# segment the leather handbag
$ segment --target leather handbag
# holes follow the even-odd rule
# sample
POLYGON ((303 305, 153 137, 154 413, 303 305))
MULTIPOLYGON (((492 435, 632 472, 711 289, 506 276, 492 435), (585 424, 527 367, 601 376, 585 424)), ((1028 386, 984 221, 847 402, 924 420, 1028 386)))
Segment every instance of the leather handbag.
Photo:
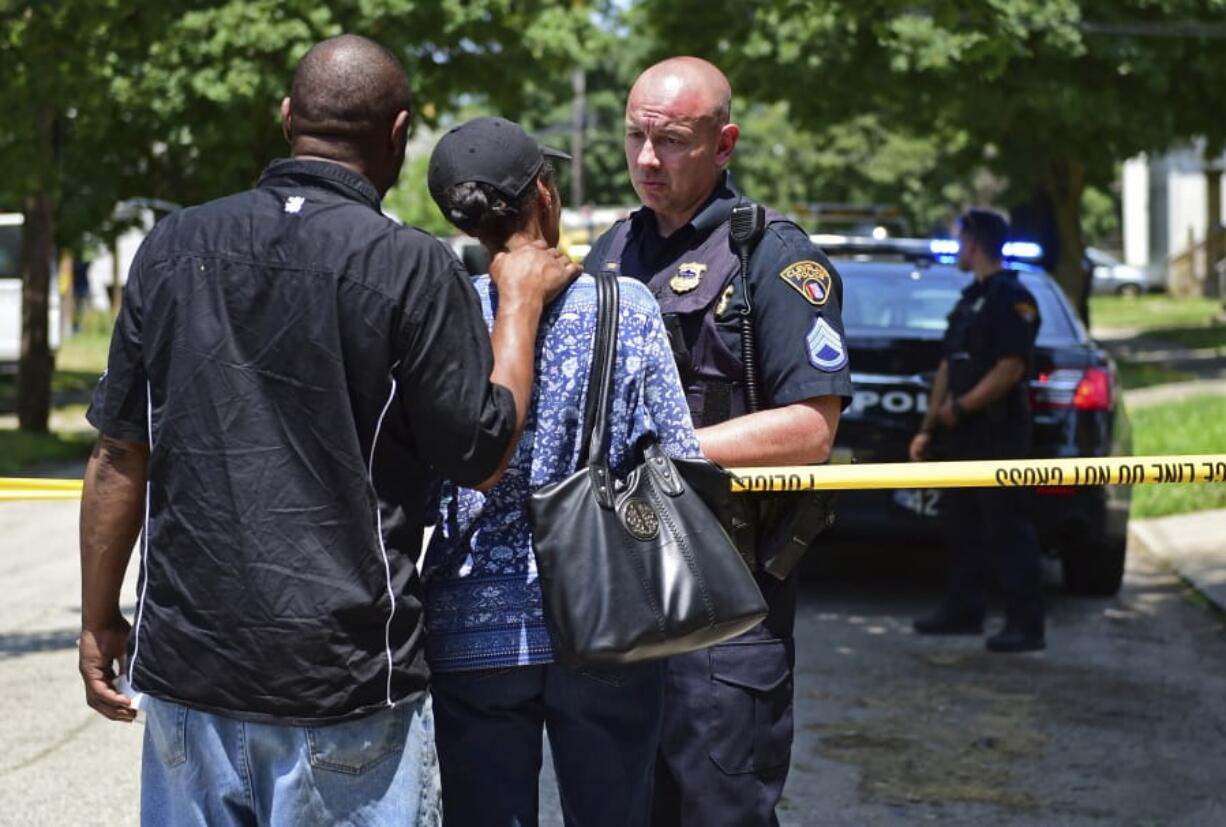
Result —
POLYGON ((624 479, 614 479, 609 466, 609 414, 616 350, 619 299, 616 275, 597 274, 598 314, 578 468, 570 477, 533 492, 529 505, 538 573, 556 657, 562 662, 577 664, 630 663, 674 655, 710 646, 748 631, 765 617, 768 609, 756 582, 718 516, 730 495, 730 476, 723 468, 705 459, 672 459, 651 439, 639 441, 639 462, 624 479))

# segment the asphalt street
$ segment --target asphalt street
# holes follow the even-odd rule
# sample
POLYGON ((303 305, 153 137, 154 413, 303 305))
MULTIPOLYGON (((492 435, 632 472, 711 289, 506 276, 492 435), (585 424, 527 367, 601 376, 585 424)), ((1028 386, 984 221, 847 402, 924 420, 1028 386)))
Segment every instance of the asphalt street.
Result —
MULTIPOLYGON (((806 586, 798 624, 797 743, 781 818, 783 825, 1128 825, 1135 827, 1226 824, 1226 703, 1226 626, 1176 578, 1145 555, 1132 554, 1123 593, 1112 600, 1086 600, 1051 591, 1048 652, 1021 656, 988 655, 977 638, 921 639, 910 633, 910 617, 929 608, 939 592, 939 567, 932 549, 864 549, 830 560, 806 586)), ((137 821, 140 726, 107 722, 85 707, 75 664, 78 593, 75 503, 0 504, 0 570, 5 596, 0 611, 0 825, 123 825, 137 821)), ((556 797, 546 788, 544 824, 558 824, 556 797)), ((135 602, 131 577, 124 603, 135 602)))

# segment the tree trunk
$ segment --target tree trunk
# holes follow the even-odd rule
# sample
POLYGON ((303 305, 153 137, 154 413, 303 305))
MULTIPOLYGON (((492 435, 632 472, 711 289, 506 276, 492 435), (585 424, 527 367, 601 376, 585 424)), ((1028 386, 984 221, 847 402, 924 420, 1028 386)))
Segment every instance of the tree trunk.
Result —
POLYGON ((19 427, 22 431, 47 433, 51 404, 51 385, 53 365, 49 333, 50 292, 52 283, 52 263, 54 259, 54 218, 52 197, 45 191, 39 191, 25 197, 22 254, 22 321, 21 350, 17 381, 17 410, 19 427))
POLYGON ((1081 223, 1081 205, 1085 184, 1085 166, 1083 162, 1068 158, 1056 158, 1048 161, 1041 173, 1041 185, 1050 202, 1057 228, 1059 243, 1058 257, 1053 274, 1088 328, 1090 322, 1088 301, 1090 289, 1090 270, 1084 264, 1084 239, 1081 223))
POLYGON ((110 308, 111 319, 117 319, 121 307, 123 290, 121 272, 119 237, 118 233, 110 245, 111 261, 110 308))
POLYGON ((1226 298, 1226 294, 1219 276, 1218 266, 1226 255, 1226 250, 1222 249, 1223 243, 1221 205, 1221 188, 1223 172, 1219 169, 1210 167, 1206 169, 1207 199, 1207 226, 1205 252, 1206 256, 1206 276, 1204 290, 1205 298, 1226 298))

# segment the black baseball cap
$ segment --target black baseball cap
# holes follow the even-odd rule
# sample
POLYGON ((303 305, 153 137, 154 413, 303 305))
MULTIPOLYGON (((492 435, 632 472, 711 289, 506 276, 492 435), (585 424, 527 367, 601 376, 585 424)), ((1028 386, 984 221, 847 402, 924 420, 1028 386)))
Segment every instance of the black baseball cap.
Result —
POLYGON ((518 124, 500 117, 478 117, 450 129, 439 141, 432 153, 428 171, 428 188, 437 202, 449 188, 464 182, 479 182, 491 185, 509 200, 518 198, 539 173, 546 157, 570 160, 571 156, 563 152, 537 144, 518 124))

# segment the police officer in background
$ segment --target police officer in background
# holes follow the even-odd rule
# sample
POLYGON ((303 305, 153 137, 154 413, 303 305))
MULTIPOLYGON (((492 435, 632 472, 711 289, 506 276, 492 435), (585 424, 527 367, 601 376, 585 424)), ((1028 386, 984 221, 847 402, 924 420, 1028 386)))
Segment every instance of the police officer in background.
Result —
MULTIPOLYGON (((994 211, 971 209, 960 220, 958 268, 975 275, 951 313, 943 347, 944 357, 934 379, 929 410, 909 449, 913 462, 926 458, 935 428, 947 430, 949 460, 990 460, 1026 458, 1031 445, 1031 422, 1027 387, 1040 320, 1034 296, 1020 283, 1017 272, 1003 268, 1001 251, 1008 234, 1008 223, 994 211)), ((981 634, 986 611, 985 594, 990 574, 994 573, 1004 596, 1006 617, 1003 630, 987 639, 987 649, 994 652, 1022 652, 1044 648, 1044 619, 1040 588, 1040 552, 1030 513, 1031 490, 1026 488, 951 489, 944 499, 943 518, 949 557, 948 584, 943 602, 933 615, 914 621, 917 633, 942 635, 981 634)))
MULTIPOLYGON (((637 79, 627 101, 625 145, 630 176, 644 207, 599 238, 585 262, 587 271, 609 270, 646 282, 661 305, 704 455, 726 466, 790 465, 826 462, 840 415, 852 392, 840 309, 842 284, 832 265, 798 226, 768 210, 766 228, 750 258, 748 307, 730 239, 730 215, 742 198, 726 173, 740 130, 730 119, 731 86, 718 68, 700 59, 679 56, 652 66, 637 79), (763 409, 752 413, 745 394, 745 366, 741 360, 740 316, 749 310, 756 335, 756 365, 763 409)), ((653 811, 653 824, 750 827, 778 823, 774 813, 788 773, 792 735, 795 574, 780 578, 760 569, 756 576, 771 609, 764 623, 737 639, 710 649, 672 658, 667 665, 664 718, 653 811)))

